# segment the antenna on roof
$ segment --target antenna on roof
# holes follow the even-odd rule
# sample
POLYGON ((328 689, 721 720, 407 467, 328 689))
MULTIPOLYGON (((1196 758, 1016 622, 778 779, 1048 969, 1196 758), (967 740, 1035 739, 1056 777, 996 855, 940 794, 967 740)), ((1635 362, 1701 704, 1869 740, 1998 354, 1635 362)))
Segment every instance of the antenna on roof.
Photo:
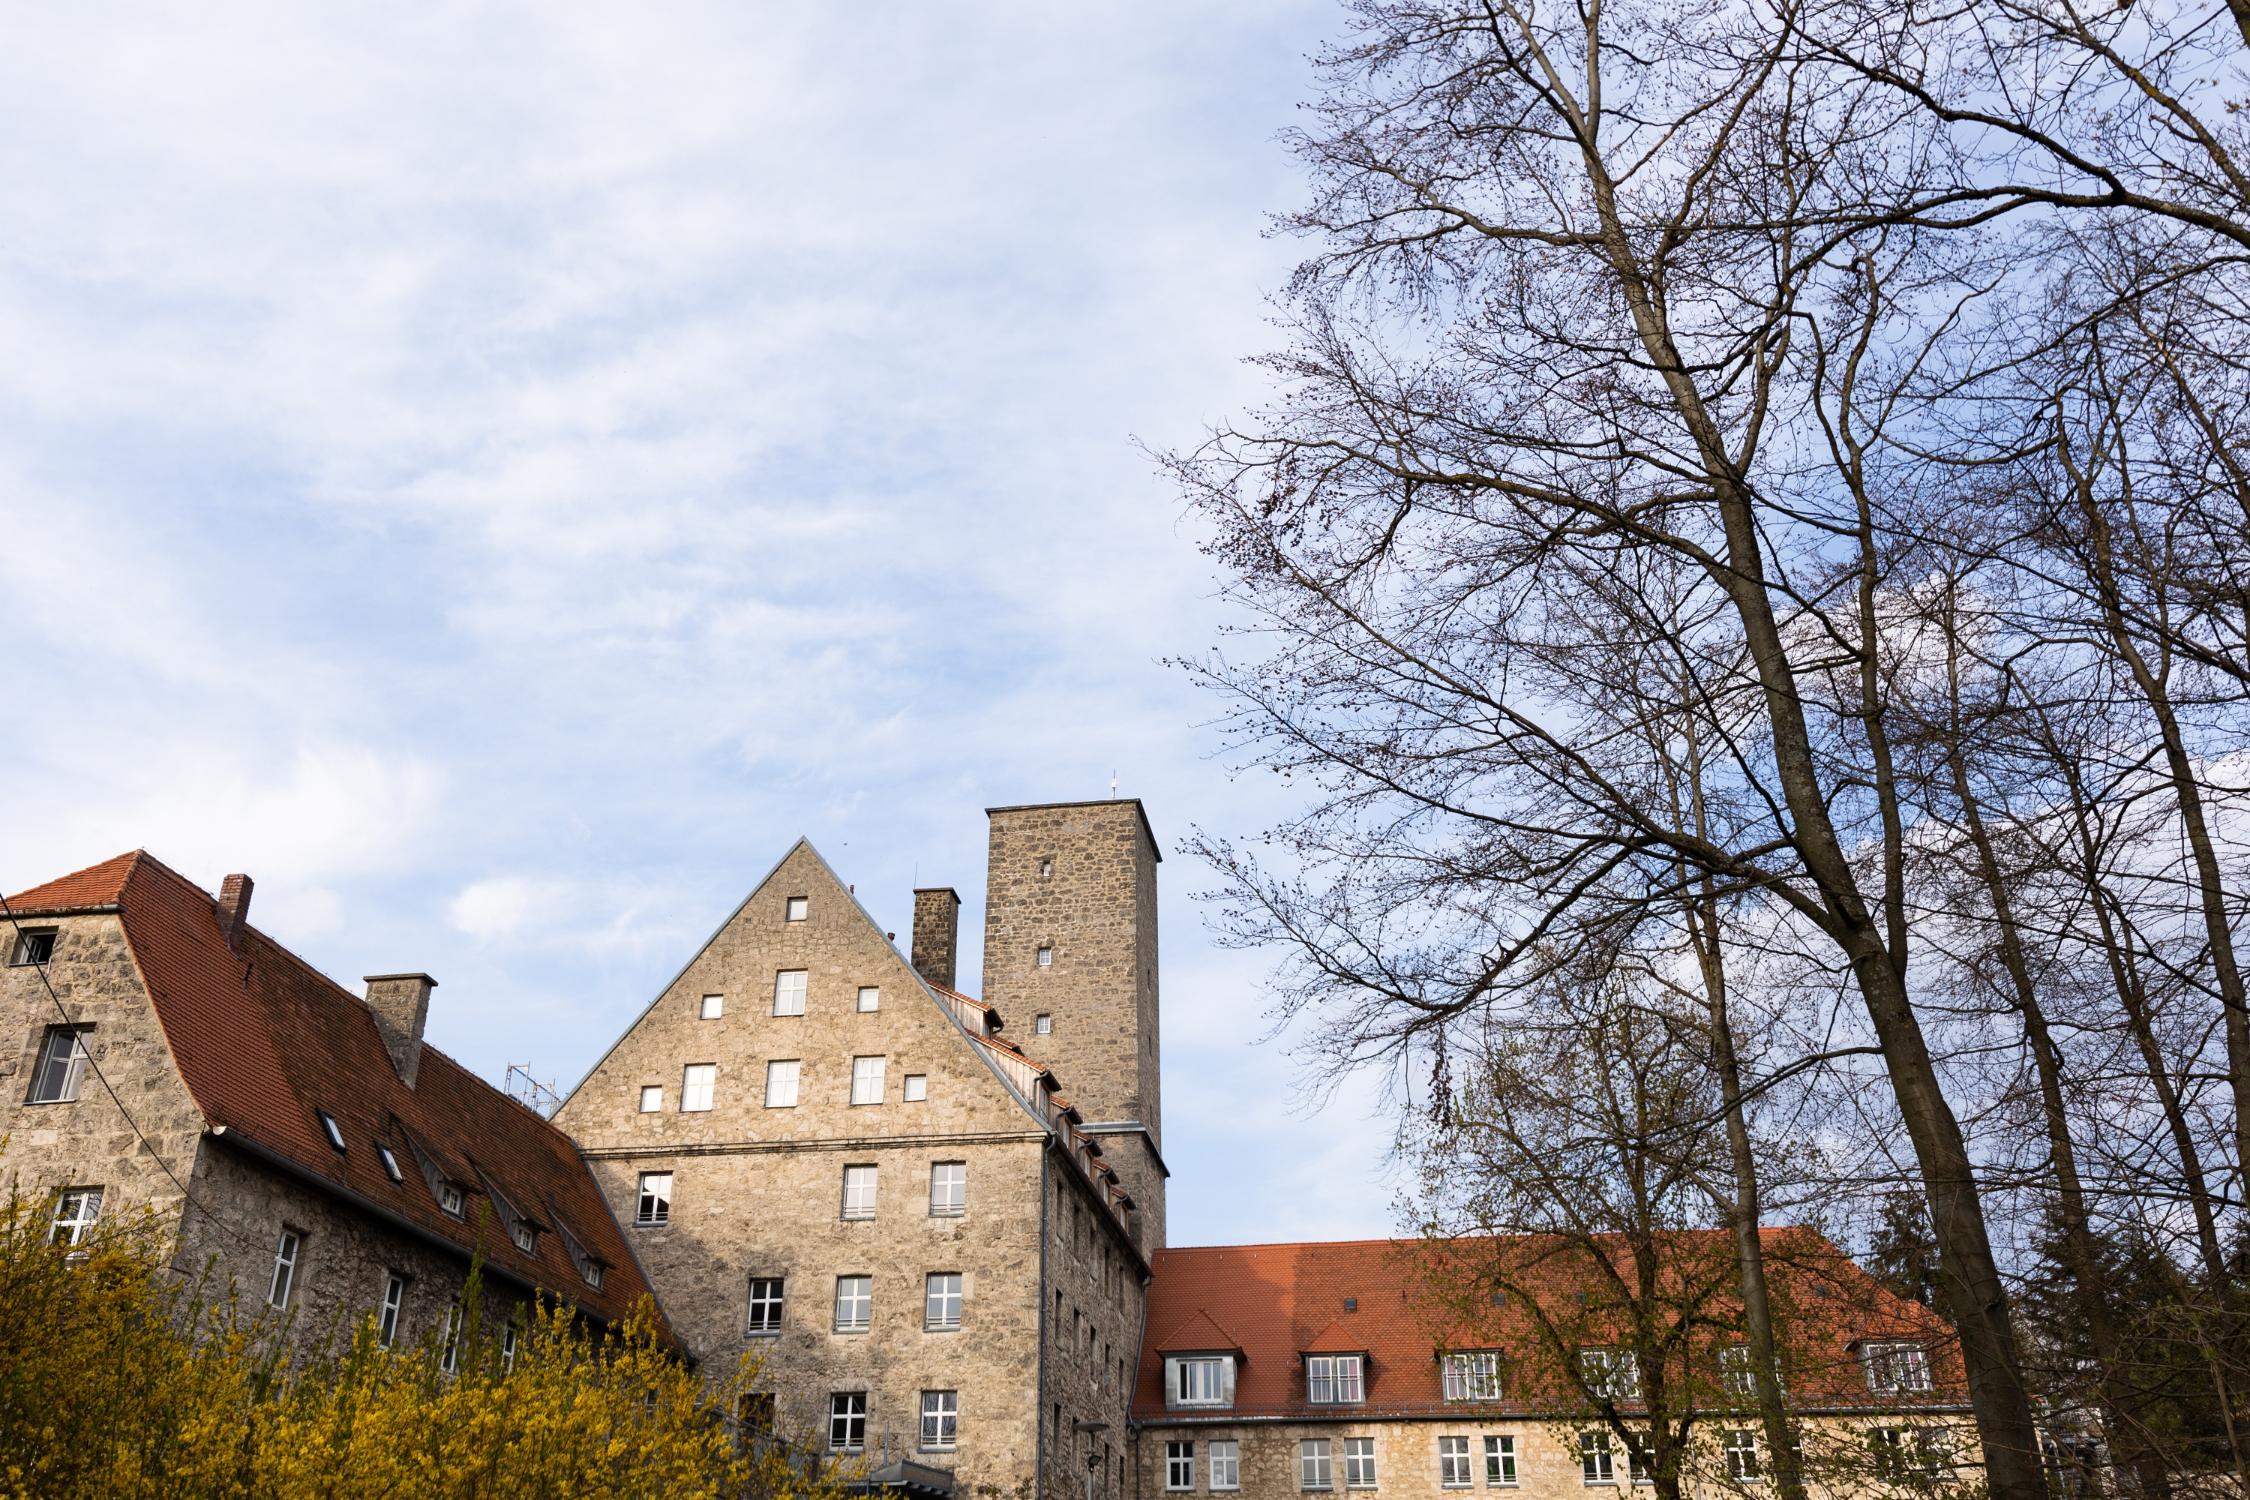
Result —
POLYGON ((1109 786, 1110 797, 1114 800, 1117 796, 1119 787, 1117 771, 1113 768, 1109 786))
POLYGON ((520 1065, 508 1064, 505 1077, 506 1094, 544 1117, 551 1117, 563 1100, 553 1084, 539 1081, 530 1073, 530 1063, 520 1065))

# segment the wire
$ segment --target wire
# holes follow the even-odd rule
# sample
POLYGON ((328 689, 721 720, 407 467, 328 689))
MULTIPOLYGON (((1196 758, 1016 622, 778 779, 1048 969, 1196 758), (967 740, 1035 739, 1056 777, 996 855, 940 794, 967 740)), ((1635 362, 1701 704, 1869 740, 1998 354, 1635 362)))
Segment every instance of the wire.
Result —
MULTIPOLYGON (((243 1244, 256 1247, 260 1244, 197 1197, 164 1159, 142 1129, 102 1071, 91 1051, 79 1043, 84 1060, 144 1148, 179 1190, 184 1200, 198 1209, 243 1244)), ((29 964, 38 973, 40 980, 64 1025, 75 1028, 80 1024, 71 1016, 48 977, 46 961, 29 964)), ((22 924, 4 897, 0 895, 0 914, 5 916, 20 948, 25 936, 22 924)))

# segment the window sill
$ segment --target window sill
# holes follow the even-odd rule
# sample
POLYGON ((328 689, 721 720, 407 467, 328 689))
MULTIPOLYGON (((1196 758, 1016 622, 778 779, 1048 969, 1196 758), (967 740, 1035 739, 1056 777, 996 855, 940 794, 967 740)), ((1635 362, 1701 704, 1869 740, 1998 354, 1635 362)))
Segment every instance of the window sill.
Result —
POLYGON ((877 1216, 871 1213, 865 1214, 850 1214, 840 1215, 839 1222, 848 1223, 856 1223, 873 1222, 877 1216))
POLYGON ((919 1453, 932 1454, 952 1454, 958 1452, 958 1443, 946 1444, 919 1444, 915 1451, 919 1453))
POLYGON ((772 1329, 754 1329, 746 1330, 744 1337, 750 1340, 777 1339, 781 1333, 779 1328, 772 1329))
POLYGON ((943 1325, 935 1325, 925 1324, 923 1332, 933 1334, 951 1334, 960 1332, 962 1326, 958 1323, 943 1325))
POLYGON ((669 1228, 669 1220, 634 1220, 632 1227, 637 1230, 669 1228))
POLYGON ((956 1209, 957 1210, 932 1210, 928 1216, 933 1219, 957 1219, 965 1217, 965 1211, 956 1209))

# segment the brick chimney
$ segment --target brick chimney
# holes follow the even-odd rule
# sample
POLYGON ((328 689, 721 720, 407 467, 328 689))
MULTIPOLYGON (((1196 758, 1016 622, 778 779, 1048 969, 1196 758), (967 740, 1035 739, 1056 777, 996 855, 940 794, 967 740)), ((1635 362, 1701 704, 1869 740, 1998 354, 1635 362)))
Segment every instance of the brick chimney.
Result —
POLYGON ((400 1080, 410 1089, 415 1086, 431 991, 437 982, 424 972, 366 976, 366 999, 400 1080))
POLYGON ((225 876, 215 906, 215 913, 222 933, 230 948, 237 946, 240 930, 246 922, 255 882, 246 874, 235 873, 225 876))
POLYGON ((932 983, 949 988, 955 986, 960 898, 951 887, 916 889, 910 954, 912 966, 932 983))

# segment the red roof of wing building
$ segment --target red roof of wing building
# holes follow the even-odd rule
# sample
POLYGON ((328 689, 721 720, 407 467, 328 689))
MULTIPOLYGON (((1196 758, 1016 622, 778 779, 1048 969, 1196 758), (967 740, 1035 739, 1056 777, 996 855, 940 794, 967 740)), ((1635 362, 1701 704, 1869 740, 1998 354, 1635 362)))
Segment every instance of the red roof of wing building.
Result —
MULTIPOLYGON (((1556 1389, 1533 1372, 1552 1365, 1534 1312, 1518 1295, 1479 1293, 1497 1256, 1507 1258, 1509 1283, 1535 1293, 1555 1324, 1573 1329, 1572 1342, 1609 1343, 1579 1292, 1595 1283, 1592 1264, 1557 1241, 1528 1236, 1490 1239, 1319 1242, 1164 1249, 1156 1253, 1134 1401, 1135 1419, 1150 1423, 1278 1417, 1351 1421, 1460 1413, 1464 1404, 1444 1399, 1442 1352, 1498 1349, 1502 1354, 1502 1399, 1476 1408, 1503 1413, 1554 1409, 1533 1388, 1556 1389), (1226 1408, 1167 1408, 1163 1355, 1206 1354, 1237 1349, 1235 1400, 1226 1408), (1304 1360, 1309 1353, 1365 1353, 1365 1402, 1315 1407, 1307 1402, 1304 1360)), ((1936 1391, 1907 1399, 1919 1405, 1959 1402, 1962 1377, 1951 1328, 1931 1310, 1892 1296, 1825 1238, 1808 1229, 1770 1229, 1764 1234, 1792 1401, 1815 1410, 1860 1407, 1903 1399, 1870 1395, 1857 1347, 1870 1338, 1909 1341, 1928 1348, 1936 1391)), ((1732 1237, 1722 1230, 1678 1234, 1684 1258, 1698 1261, 1707 1285, 1724 1278, 1714 1255, 1731 1264, 1732 1237)), ((1722 1290, 1704 1300, 1697 1314, 1712 1330, 1698 1359, 1715 1361, 1739 1304, 1722 1290)))
POLYGON ((142 850, 6 898, 18 917, 114 906, 183 1081, 209 1124, 323 1181, 607 1320, 621 1319, 650 1289, 584 1160, 567 1134, 425 1043, 413 1089, 400 1080, 367 1004, 246 923, 229 945, 213 897, 142 850), (467 1213, 457 1220, 441 1209, 419 1164, 425 1162, 467 1190, 467 1213), (514 1244, 494 1194, 515 1214, 542 1227, 529 1254, 514 1244), (605 1267, 599 1291, 584 1281, 570 1242, 605 1267), (316 1109, 336 1118, 348 1146, 341 1154, 326 1140, 316 1109), (392 1182, 373 1148, 380 1141, 396 1154, 405 1181, 392 1182))

